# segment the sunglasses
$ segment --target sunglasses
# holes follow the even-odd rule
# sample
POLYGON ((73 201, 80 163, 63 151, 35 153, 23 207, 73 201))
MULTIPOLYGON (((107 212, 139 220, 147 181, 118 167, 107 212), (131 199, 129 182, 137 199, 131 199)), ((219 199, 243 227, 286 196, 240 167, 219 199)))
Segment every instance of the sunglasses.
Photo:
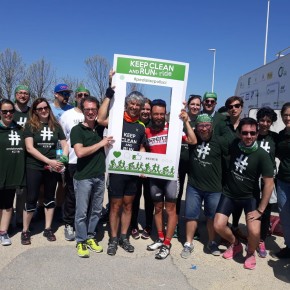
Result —
POLYGON ((232 110, 234 108, 240 108, 241 106, 241 104, 236 104, 232 105, 228 105, 227 109, 228 108, 230 110, 232 110))
POLYGON ((45 111, 49 109, 49 107, 47 106, 43 107, 37 108, 35 110, 38 112, 40 112, 44 110, 45 111))
POLYGON ((252 136, 254 136, 258 133, 255 131, 241 131, 241 133, 243 136, 247 136, 249 134, 252 136))
POLYGON ((213 100, 205 100, 205 103, 208 104, 214 104, 216 102, 213 100))
POLYGON ((5 114, 11 113, 9 114, 14 114, 15 112, 15 110, 13 109, 11 110, 1 110, 2 114, 7 115, 5 114))
POLYGON ((64 97, 70 97, 71 93, 67 91, 61 91, 63 92, 59 92, 57 93, 64 97))
POLYGON ((85 97, 86 97, 90 96, 86 93, 78 93, 77 96, 78 98, 85 97))

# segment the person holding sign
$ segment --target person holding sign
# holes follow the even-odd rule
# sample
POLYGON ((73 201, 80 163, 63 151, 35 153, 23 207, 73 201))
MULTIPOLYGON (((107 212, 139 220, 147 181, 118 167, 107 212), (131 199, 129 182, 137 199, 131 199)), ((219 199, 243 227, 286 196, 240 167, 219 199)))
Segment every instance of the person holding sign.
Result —
MULTIPOLYGON (((130 253, 134 252, 134 247, 130 242, 127 236, 127 233, 130 225, 132 213, 132 206, 137 189, 138 176, 118 174, 111 173, 109 176, 109 183, 108 190, 110 202, 110 225, 111 235, 108 246, 107 253, 109 255, 115 255, 117 250, 118 244, 126 251, 130 253), (121 221, 121 229, 120 238, 117 236, 120 223, 121 221), (123 209, 120 218, 120 209, 123 209)), ((121 148, 122 150, 139 151, 145 151, 145 126, 139 119, 141 109, 144 105, 145 101, 144 97, 139 91, 132 91, 125 99, 125 108, 123 120, 123 126, 121 148)), ((110 101, 114 96, 114 91, 111 87, 106 90, 106 97, 103 102, 99 112, 99 121, 101 125, 106 120, 110 101)))
MULTIPOLYGON (((156 178, 150 178, 150 185, 151 195, 155 208, 155 222, 158 234, 158 239, 147 247, 148 251, 160 250, 154 255, 156 259, 165 259, 170 254, 171 242, 177 222, 176 205, 179 184, 177 180, 168 180, 156 178), (163 230, 163 211, 164 207, 168 217, 167 227, 165 236, 163 230)), ((160 99, 152 100, 151 109, 151 126, 145 130, 147 139, 147 148, 150 153, 162 154, 166 154, 167 145, 168 129, 169 129, 168 124, 165 119, 166 113, 166 102, 160 99)), ((195 144, 196 140, 195 135, 190 125, 188 116, 185 110, 182 110, 180 117, 184 120, 189 137, 186 137, 186 141, 191 144, 195 144)))

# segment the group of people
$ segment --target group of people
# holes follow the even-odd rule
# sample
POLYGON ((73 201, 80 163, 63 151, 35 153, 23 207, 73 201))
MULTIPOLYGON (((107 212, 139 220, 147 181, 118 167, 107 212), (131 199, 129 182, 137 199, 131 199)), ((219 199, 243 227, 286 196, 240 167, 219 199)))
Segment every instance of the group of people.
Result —
MULTIPOLYGON (((185 108, 181 110, 179 118, 184 122, 178 180, 168 180, 140 176, 111 173, 105 178, 105 149, 111 147, 115 141, 107 132, 111 101, 116 95, 110 86, 101 105, 95 97, 90 96, 90 91, 82 85, 75 90, 75 107, 68 104, 72 92, 66 84, 58 84, 54 91, 54 100, 51 104, 44 98, 38 98, 28 107, 30 92, 27 86, 20 85, 15 90, 15 103, 6 99, 0 100, 0 153, 1 157, 0 192, 0 237, 2 245, 11 245, 11 240, 7 233, 13 210, 13 203, 16 195, 16 222, 23 223, 21 242, 25 246, 31 243, 30 223, 38 204, 43 204, 45 213, 45 223, 43 235, 49 241, 55 241, 56 237, 51 227, 54 213, 56 192, 64 192, 63 215, 65 240, 76 242, 79 257, 89 257, 90 251, 102 252, 103 248, 96 239, 96 229, 101 217, 106 182, 108 187, 110 235, 107 251, 107 255, 115 255, 119 246, 129 253, 134 252, 134 246, 130 243, 129 232, 134 240, 140 238, 138 214, 142 192, 145 200, 146 224, 141 234, 142 239, 149 239, 152 231, 153 216, 157 232, 157 239, 146 247, 148 251, 156 251, 155 259, 164 259, 170 254, 171 240, 180 231, 178 225, 183 188, 188 174, 185 202, 186 240, 180 257, 189 258, 194 248, 193 240, 198 230, 198 221, 202 208, 207 219, 208 240, 207 248, 210 253, 217 256, 221 254, 218 244, 217 234, 227 242, 228 249, 222 253, 224 259, 230 259, 243 251, 239 234, 239 220, 244 209, 247 223, 247 253, 244 264, 245 269, 254 269, 256 265, 255 251, 261 257, 266 257, 265 241, 270 224, 271 202, 277 196, 286 247, 275 255, 279 258, 290 258, 290 112, 290 103, 284 104, 280 113, 286 128, 278 134, 269 130, 277 118, 275 111, 267 107, 259 109, 256 120, 251 118, 241 118, 243 107, 243 99, 237 96, 229 97, 225 104, 227 111, 225 115, 215 111, 218 96, 213 92, 190 96, 185 108), (275 156, 280 159, 279 171, 276 170, 275 156), (167 215, 166 226, 163 216, 164 209, 167 215), (229 218, 232 214, 232 227, 229 227, 229 218)), ((134 90, 125 99, 122 138, 121 149, 162 154, 166 153, 168 132, 170 127, 167 117, 166 102, 160 99, 150 100, 134 90)))

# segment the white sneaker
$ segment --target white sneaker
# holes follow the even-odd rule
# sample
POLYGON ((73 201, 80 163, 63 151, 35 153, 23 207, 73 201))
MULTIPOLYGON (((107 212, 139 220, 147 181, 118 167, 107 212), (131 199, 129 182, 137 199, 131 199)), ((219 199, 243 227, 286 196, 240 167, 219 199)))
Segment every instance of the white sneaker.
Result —
POLYGON ((8 234, 6 233, 1 235, 0 236, 0 241, 3 247, 4 246, 8 246, 12 244, 11 239, 10 239, 8 234))
POLYGON ((155 255, 155 258, 161 260, 166 258, 170 253, 170 247, 165 246, 167 245, 162 245, 159 250, 155 255))
POLYGON ((181 257, 185 259, 189 258, 189 257, 194 249, 194 247, 193 243, 186 242, 184 245, 184 247, 180 255, 181 255, 181 257))
POLYGON ((147 250, 149 251, 153 251, 158 249, 163 245, 163 241, 162 240, 158 238, 156 241, 151 244, 147 246, 147 250))

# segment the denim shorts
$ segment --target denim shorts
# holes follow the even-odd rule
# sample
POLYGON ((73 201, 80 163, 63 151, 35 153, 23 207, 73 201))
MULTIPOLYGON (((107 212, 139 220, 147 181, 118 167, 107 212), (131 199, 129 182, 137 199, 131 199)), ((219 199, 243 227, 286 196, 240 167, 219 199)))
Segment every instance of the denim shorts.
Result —
POLYGON ((214 218, 219 201, 220 200, 221 192, 208 192, 200 190, 188 184, 187 187, 186 191, 185 208, 185 218, 188 220, 195 220, 199 219, 200 214, 202 205, 203 200, 204 202, 204 213, 206 217, 212 219, 214 218))

